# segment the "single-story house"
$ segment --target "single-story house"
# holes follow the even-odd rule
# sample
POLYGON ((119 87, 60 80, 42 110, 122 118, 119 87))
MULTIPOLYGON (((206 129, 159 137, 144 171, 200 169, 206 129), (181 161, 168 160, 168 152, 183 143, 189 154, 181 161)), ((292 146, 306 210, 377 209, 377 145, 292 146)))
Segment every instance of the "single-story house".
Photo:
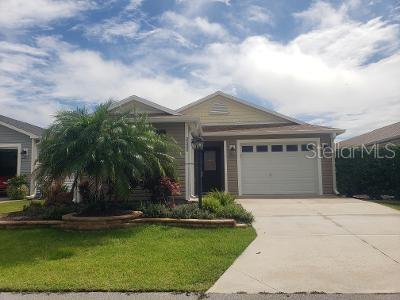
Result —
POLYGON ((0 116, 0 180, 3 181, 11 177, 18 175, 26 175, 30 183, 30 190, 32 194, 34 191, 34 186, 31 174, 34 168, 34 164, 37 158, 37 145, 41 138, 43 132, 43 128, 27 123, 23 122, 1 115, 0 116))
POLYGON ((391 143, 396 145, 400 145, 400 122, 396 122, 396 123, 376 129, 361 135, 353 137, 349 139, 340 142, 338 145, 340 148, 347 147, 358 147, 363 145, 367 147, 374 145, 385 145, 391 143))
MULTIPOLYGON (((344 132, 344 130, 322 126, 312 125, 224 93, 218 91, 177 110, 173 110, 137 96, 131 96, 113 104, 110 108, 111 112, 117 114, 124 111, 133 111, 147 114, 151 123, 159 132, 167 134, 174 138, 182 150, 181 155, 176 158, 179 178, 182 186, 182 196, 188 200, 197 195, 195 169, 198 159, 192 146, 192 139, 200 136, 204 139, 203 158, 203 192, 219 189, 239 196, 294 195, 327 195, 334 194, 336 190, 335 167, 334 155, 326 157, 312 154, 334 144, 335 137, 344 132)), ((27 175, 31 182, 31 192, 35 191, 31 174, 37 157, 37 145, 43 133, 43 128, 0 115, 0 176, 27 175)))
POLYGON ((178 171, 183 190, 183 195, 187 200, 196 195, 196 184, 195 167, 197 158, 191 144, 193 138, 200 136, 204 139, 203 158, 203 193, 215 189, 223 190, 239 196, 288 195, 327 195, 334 194, 336 190, 335 167, 334 156, 323 157, 311 153, 317 149, 322 149, 334 145, 335 137, 345 130, 322 126, 312 125, 224 93, 218 91, 177 110, 169 109, 137 96, 131 96, 113 104, 110 109, 114 113, 133 110, 148 114, 150 122, 161 132, 168 134, 174 138, 183 150, 181 156, 177 157, 178 171))

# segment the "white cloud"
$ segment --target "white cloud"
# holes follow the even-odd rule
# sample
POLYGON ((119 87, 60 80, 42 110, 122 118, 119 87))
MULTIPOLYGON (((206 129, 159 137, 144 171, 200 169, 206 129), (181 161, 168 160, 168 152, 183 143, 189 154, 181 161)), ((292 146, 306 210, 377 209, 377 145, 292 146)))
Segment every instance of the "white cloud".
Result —
POLYGON ((332 5, 326 2, 317 1, 306 10, 294 14, 294 16, 302 20, 306 25, 322 27, 323 28, 331 27, 342 24, 348 20, 347 10, 347 6, 343 4, 339 9, 335 9, 332 5))
POLYGON ((58 19, 67 18, 74 16, 80 12, 94 6, 90 1, 79 0, 75 1, 69 0, 62 1, 56 0, 2 0, 0 3, 0 30, 13 29, 21 29, 32 26, 39 25, 45 25, 58 19))
POLYGON ((247 9, 247 20, 254 22, 261 23, 273 24, 273 20, 272 16, 265 8, 255 5, 249 5, 247 9))
POLYGON ((154 73, 136 64, 124 64, 120 62, 103 58, 98 52, 79 49, 54 37, 38 38, 34 46, 25 46, 20 44, 6 43, 0 43, 0 107, 3 114, 40 125, 45 125, 50 122, 55 112, 61 108, 74 107, 83 103, 91 104, 103 102, 110 98, 119 99, 135 94, 152 100, 168 107, 177 108, 212 91, 212 87, 203 88, 197 87, 186 80, 167 75, 161 69, 154 73))
MULTIPOLYGON (((272 41, 266 37, 256 36, 250 37, 239 43, 215 43, 208 46, 201 55, 193 55, 193 64, 200 66, 192 71, 193 75, 206 82, 225 87, 235 87, 259 98, 269 100, 278 111, 299 117, 304 116, 323 118, 324 124, 349 129, 348 135, 360 133, 398 120, 400 113, 400 86, 397 81, 400 76, 400 53, 398 49, 399 25, 388 24, 378 18, 365 23, 349 20, 333 27, 319 27, 312 31, 302 34, 287 44, 272 41), (369 58, 377 56, 378 60, 369 63, 369 58), (388 56, 385 60, 379 56, 388 56)), ((332 13, 342 14, 339 10, 332 10, 332 13)))
POLYGON ((116 19, 111 19, 101 23, 84 27, 85 34, 89 37, 93 37, 106 42, 110 42, 117 38, 122 38, 129 39, 134 38, 137 34, 139 30, 140 26, 134 21, 120 21, 116 19))
POLYGON ((110 98, 123 98, 133 93, 172 108, 176 108, 219 89, 246 94, 269 102, 277 111, 327 125, 348 129, 347 135, 354 135, 398 120, 400 113, 400 71, 399 26, 376 18, 366 22, 354 21, 348 13, 357 6, 357 1, 346 3, 336 8, 323 2, 316 2, 307 11, 296 16, 313 28, 286 43, 275 41, 265 36, 252 36, 240 41, 234 39, 221 24, 213 22, 204 17, 184 13, 168 12, 163 15, 160 27, 145 32, 136 30, 123 30, 113 25, 125 23, 116 19, 106 25, 102 23, 94 33, 107 41, 119 37, 135 38, 136 46, 125 50, 134 52, 134 58, 128 63, 105 58, 97 51, 85 50, 65 42, 60 38, 48 37, 38 38, 34 44, 0 42, 0 103, 3 113, 28 121, 36 120, 45 123, 50 119, 49 115, 66 104, 97 103, 110 98), (197 42, 199 36, 214 41, 203 46, 197 42))
POLYGON ((196 33, 200 33, 205 35, 208 37, 227 38, 229 35, 225 29, 221 25, 217 23, 209 22, 206 18, 200 17, 196 17, 192 20, 184 15, 176 13, 171 11, 167 11, 162 15, 161 19, 169 25, 175 30, 180 33, 188 35, 195 35, 196 33))
POLYGON ((126 7, 125 6, 125 10, 130 11, 130 10, 134 10, 138 9, 141 5, 143 1, 144 0, 130 0, 130 1, 126 7))

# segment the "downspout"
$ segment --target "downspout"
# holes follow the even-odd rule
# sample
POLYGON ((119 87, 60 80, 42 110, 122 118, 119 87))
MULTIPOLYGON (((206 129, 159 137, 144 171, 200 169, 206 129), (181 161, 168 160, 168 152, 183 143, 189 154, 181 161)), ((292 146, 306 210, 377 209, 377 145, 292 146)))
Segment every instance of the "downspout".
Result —
POLYGON ((336 178, 336 165, 335 161, 336 157, 336 146, 334 142, 334 141, 336 137, 336 133, 332 133, 331 136, 331 146, 333 149, 332 165, 333 179, 333 192, 337 195, 339 195, 340 194, 337 189, 336 178))

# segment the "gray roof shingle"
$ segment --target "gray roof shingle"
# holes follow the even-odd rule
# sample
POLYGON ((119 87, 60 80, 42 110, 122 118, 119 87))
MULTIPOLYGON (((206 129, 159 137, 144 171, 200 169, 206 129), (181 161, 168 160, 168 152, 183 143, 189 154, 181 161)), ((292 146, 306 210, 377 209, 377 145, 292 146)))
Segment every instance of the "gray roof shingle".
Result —
POLYGON ((384 127, 382 127, 374 130, 364 134, 345 140, 339 143, 339 147, 359 146, 363 144, 367 146, 373 144, 377 144, 391 141, 400 138, 400 122, 398 122, 384 127))
POLYGON ((3 115, 0 115, 0 122, 2 122, 19 129, 29 133, 36 136, 41 137, 43 133, 44 129, 38 126, 34 125, 24 122, 11 118, 7 117, 3 115))

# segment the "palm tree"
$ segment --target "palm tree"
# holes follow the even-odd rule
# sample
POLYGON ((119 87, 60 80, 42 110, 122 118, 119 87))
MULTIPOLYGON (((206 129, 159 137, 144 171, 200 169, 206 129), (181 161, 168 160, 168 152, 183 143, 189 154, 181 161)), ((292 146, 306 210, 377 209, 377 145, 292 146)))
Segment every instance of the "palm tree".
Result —
POLYGON ((145 115, 131 114, 127 113, 114 115, 109 112, 111 101, 96 107, 94 113, 89 113, 85 108, 72 111, 62 111, 57 114, 54 122, 45 132, 40 145, 38 161, 37 177, 44 186, 49 186, 53 183, 69 176, 75 176, 74 187, 78 178, 84 176, 88 178, 91 188, 91 199, 95 201, 105 200, 107 193, 109 201, 114 197, 126 197, 132 188, 132 183, 151 176, 175 176, 175 163, 174 156, 180 150, 175 142, 164 135, 159 135, 149 123, 145 115))

